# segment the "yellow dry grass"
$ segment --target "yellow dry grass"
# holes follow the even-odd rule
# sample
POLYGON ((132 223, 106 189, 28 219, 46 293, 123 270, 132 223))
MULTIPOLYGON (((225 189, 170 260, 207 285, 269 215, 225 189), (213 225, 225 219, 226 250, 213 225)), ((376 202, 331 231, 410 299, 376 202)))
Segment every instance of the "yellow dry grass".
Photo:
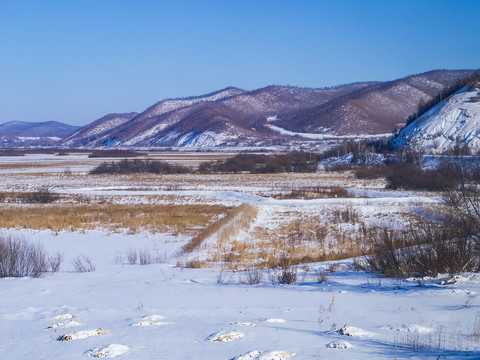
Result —
POLYGON ((122 232, 128 229, 128 233, 133 234, 146 230, 152 232, 159 232, 172 234, 195 235, 214 219, 230 210, 228 207, 219 205, 155 205, 151 204, 129 205, 109 204, 67 205, 58 204, 21 206, 15 205, 4 205, 0 207, 0 228, 49 229, 53 231, 80 231, 100 229, 115 232, 122 232))
POLYGON ((252 216, 252 212, 256 214, 254 207, 248 204, 243 204, 235 208, 224 217, 206 227, 202 232, 195 237, 182 248, 183 253, 190 253, 199 247, 206 238, 218 232, 219 239, 224 239, 229 236, 234 229, 236 229, 244 223, 246 217, 252 216))
POLYGON ((275 228, 256 227, 249 232, 249 239, 241 242, 233 237, 223 239, 219 244, 215 252, 209 261, 224 263, 227 268, 235 270, 254 266, 258 268, 274 268, 279 266, 283 258, 288 257, 290 265, 306 263, 344 259, 363 255, 370 247, 370 236, 375 229, 366 227, 364 223, 355 216, 355 211, 351 209, 344 210, 350 215, 346 216, 343 212, 339 215, 337 209, 332 209, 332 218, 328 221, 323 217, 318 216, 297 218, 292 219, 275 228), (354 228, 348 232, 344 232, 344 224, 354 228))

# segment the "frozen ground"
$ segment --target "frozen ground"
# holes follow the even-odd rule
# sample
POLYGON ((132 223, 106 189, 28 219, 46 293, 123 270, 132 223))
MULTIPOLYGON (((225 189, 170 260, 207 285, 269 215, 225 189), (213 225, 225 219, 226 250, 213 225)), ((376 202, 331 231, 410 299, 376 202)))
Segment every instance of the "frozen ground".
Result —
MULTIPOLYGON (((478 333, 480 324, 478 302, 480 282, 476 277, 467 275, 454 284, 441 285, 440 279, 426 280, 422 287, 415 281, 399 283, 393 280, 378 279, 371 274, 353 271, 346 260, 324 283, 315 282, 314 275, 316 270, 327 268, 329 264, 314 264, 296 285, 274 285, 267 281, 253 286, 238 284, 238 273, 224 273, 225 283, 217 283, 218 273, 211 269, 192 269, 180 268, 171 263, 140 266, 115 263, 116 254, 133 246, 159 248, 168 253, 172 246, 165 238, 147 239, 141 236, 107 235, 94 231, 80 237, 65 232, 56 236, 49 232, 22 232, 24 237, 43 244, 51 251, 61 250, 66 255, 61 272, 41 278, 1 279, 0 316, 0 358, 5 359, 80 359, 92 355, 97 347, 113 346, 110 356, 119 353, 125 359, 229 359, 255 351, 280 351, 293 353, 299 359, 435 358, 443 354, 447 359, 480 357, 478 333), (69 260, 79 252, 91 256, 98 270, 90 273, 74 273, 69 260), (70 336, 69 341, 59 341, 64 334, 70 336)), ((265 359, 284 359, 280 357, 265 357, 265 359)))
MULTIPOLYGON (((40 278, 0 278, 0 359, 83 359, 91 357, 117 357, 121 359, 319 359, 471 359, 480 357, 480 280, 475 274, 465 274, 451 283, 445 278, 404 281, 378 278, 373 274, 352 269, 352 260, 341 261, 335 266, 328 262, 299 267, 298 283, 293 285, 273 285, 266 273, 258 285, 242 285, 243 272, 224 271, 220 276, 220 264, 202 270, 178 267, 179 251, 189 237, 146 232, 135 235, 118 234, 99 231, 67 232, 36 231, 28 229, 3 229, 2 234, 17 236, 42 245, 52 254, 59 251, 65 255, 60 272, 40 278), (147 249, 161 257, 163 263, 146 265, 129 265, 126 256, 130 249, 147 249), (89 256, 96 267, 96 272, 75 273, 71 261, 78 255, 89 256), (318 283, 318 273, 325 272, 326 281, 318 283)), ((384 191, 381 182, 366 184, 348 177, 324 174, 270 177, 242 176, 209 177, 200 182, 198 177, 173 178, 163 177, 133 177, 97 178, 75 172, 68 174, 31 172, 23 183, 15 169, 11 173, 4 167, 0 181, 1 190, 24 190, 46 185, 66 196, 78 193, 115 197, 117 202, 154 201, 164 192, 175 196, 167 201, 183 203, 196 202, 235 204, 248 202, 260 207, 254 225, 274 228, 299 216, 325 216, 327 210, 337 207, 354 207, 365 223, 397 222, 401 213, 435 205, 439 200, 421 194, 384 191), (276 199, 269 197, 273 188, 309 186, 313 184, 349 185, 349 191, 365 197, 340 199, 276 199), (164 179, 177 179, 184 188, 167 189, 164 179)), ((255 235, 252 227, 238 235, 247 242, 255 235)))

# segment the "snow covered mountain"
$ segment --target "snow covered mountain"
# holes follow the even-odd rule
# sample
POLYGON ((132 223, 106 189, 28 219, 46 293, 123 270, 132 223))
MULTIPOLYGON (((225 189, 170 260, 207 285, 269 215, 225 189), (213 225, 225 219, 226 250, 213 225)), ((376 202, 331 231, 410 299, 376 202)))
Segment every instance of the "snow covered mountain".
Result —
POLYGON ((138 114, 136 113, 127 113, 125 114, 109 114, 97 120, 92 123, 81 128, 76 131, 69 136, 65 138, 63 144, 69 146, 73 146, 78 145, 78 139, 81 139, 83 145, 88 145, 90 141, 107 140, 110 131, 130 120, 138 114))
POLYGON ((480 92, 478 88, 468 90, 464 87, 432 108, 416 120, 403 129, 390 143, 396 147, 403 147, 408 146, 416 148, 423 148, 425 151, 433 153, 442 153, 451 149, 457 145, 462 146, 467 145, 471 150, 476 151, 480 150, 480 92))
POLYGON ((207 95, 182 99, 169 99, 158 102, 141 113, 119 114, 110 114, 79 130, 64 140, 63 145, 70 147, 85 147, 160 148, 171 147, 204 148, 235 147, 298 146, 312 147, 324 142, 347 138, 379 137, 391 134, 394 130, 404 126, 408 117, 417 110, 419 103, 428 101, 473 74, 472 70, 438 70, 387 82, 366 82, 321 89, 271 86, 252 91, 246 91, 231 87, 207 95))
POLYGON ((12 121, 0 125, 0 147, 8 147, 39 146, 54 146, 59 144, 61 140, 79 128, 80 127, 53 121, 45 122, 34 122, 12 121))

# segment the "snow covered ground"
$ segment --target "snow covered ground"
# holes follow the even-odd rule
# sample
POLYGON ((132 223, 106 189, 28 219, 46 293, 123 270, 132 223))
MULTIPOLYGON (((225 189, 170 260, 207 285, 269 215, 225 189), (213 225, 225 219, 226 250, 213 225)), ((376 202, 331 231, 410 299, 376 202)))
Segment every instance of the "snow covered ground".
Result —
MULTIPOLYGON (((0 279, 0 358, 5 359, 82 359, 95 353, 95 349, 112 346, 111 356, 118 354, 127 359, 230 359, 252 352, 282 351, 299 359, 324 358, 328 359, 407 358, 435 358, 443 354, 447 359, 480 357, 478 294, 480 290, 478 277, 467 275, 452 285, 441 285, 440 279, 427 280, 420 288, 416 281, 406 282, 377 278, 371 274, 354 271, 346 260, 324 283, 316 282, 314 275, 317 270, 328 268, 328 264, 314 264, 299 283, 294 285, 274 285, 268 281, 252 286, 238 284, 238 273, 225 273, 225 283, 217 283, 218 275, 216 269, 189 269, 177 267, 173 264, 129 265, 115 262, 115 254, 132 246, 150 246, 169 251, 172 245, 160 236, 153 239, 146 239, 141 236, 111 235, 93 232, 81 236, 64 232, 56 236, 49 232, 35 232, 21 231, 24 237, 42 244, 51 251, 61 250, 66 255, 61 272, 41 278, 0 279), (75 273, 69 261, 79 251, 91 257, 98 270, 88 273, 75 273)), ((285 354, 264 359, 284 359, 285 354)))
MULTIPOLYGON (((201 269, 184 268, 180 249, 190 240, 189 236, 144 232, 132 235, 98 230, 79 232, 21 229, 2 229, 1 235, 20 237, 43 246, 51 255, 60 250, 64 258, 59 272, 40 278, 0 278, 0 359, 83 359, 91 357, 117 357, 121 359, 253 359, 261 360, 304 359, 471 359, 480 357, 480 278, 474 274, 465 274, 449 283, 447 278, 398 280, 379 278, 374 274, 354 269, 352 259, 298 266, 298 282, 289 286, 270 282, 271 273, 263 272, 263 280, 254 285, 244 285, 245 272, 225 270, 220 263, 201 269), (131 249, 149 251, 162 260, 158 263, 130 265, 127 256, 131 249), (72 261, 79 255, 89 257, 97 270, 93 272, 76 273, 72 261)), ((199 203, 237 205, 248 202, 258 208, 258 214, 250 228, 237 234, 241 241, 254 241, 256 227, 269 227, 272 231, 294 219, 323 218, 329 223, 329 211, 344 207, 353 208, 364 223, 401 223, 401 214, 433 206, 440 200, 427 194, 385 191, 381 182, 365 183, 344 175, 322 173, 264 177, 256 176, 194 177, 185 175, 183 181, 178 177, 91 177, 83 173, 59 174, 55 171, 30 173, 23 184, 15 168, 1 169, 0 191, 24 191, 45 184, 60 194, 94 194, 133 204, 145 201, 158 201, 157 196, 167 193, 171 196, 162 200, 166 203, 199 203), (276 199, 270 196, 281 189, 308 185, 349 186, 349 192, 362 197, 315 199, 276 199), (168 188, 166 180, 178 183, 184 189, 168 188)), ((339 224, 347 232, 354 228, 339 224)))
POLYGON ((454 94, 436 105, 429 110, 402 130, 395 139, 392 140, 392 145, 400 147, 408 145, 415 147, 421 148, 425 151, 433 153, 442 153, 451 149, 455 146, 461 144, 465 144, 469 146, 472 151, 477 151, 480 147, 480 102, 470 100, 478 95, 478 89, 473 90, 469 90, 462 88, 454 94))

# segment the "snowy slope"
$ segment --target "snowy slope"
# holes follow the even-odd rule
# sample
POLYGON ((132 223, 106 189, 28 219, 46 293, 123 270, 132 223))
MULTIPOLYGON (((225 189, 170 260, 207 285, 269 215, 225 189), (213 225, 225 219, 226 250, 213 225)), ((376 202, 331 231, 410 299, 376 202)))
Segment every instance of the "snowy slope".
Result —
POLYGON ((477 151, 480 147, 480 102, 471 101, 471 98, 477 96, 478 89, 469 91, 464 87, 456 93, 435 106, 401 131, 396 138, 392 140, 391 144, 397 147, 409 146, 422 148, 429 152, 436 153, 440 153, 452 149, 457 143, 462 145, 465 144, 469 146, 471 150, 477 151))

